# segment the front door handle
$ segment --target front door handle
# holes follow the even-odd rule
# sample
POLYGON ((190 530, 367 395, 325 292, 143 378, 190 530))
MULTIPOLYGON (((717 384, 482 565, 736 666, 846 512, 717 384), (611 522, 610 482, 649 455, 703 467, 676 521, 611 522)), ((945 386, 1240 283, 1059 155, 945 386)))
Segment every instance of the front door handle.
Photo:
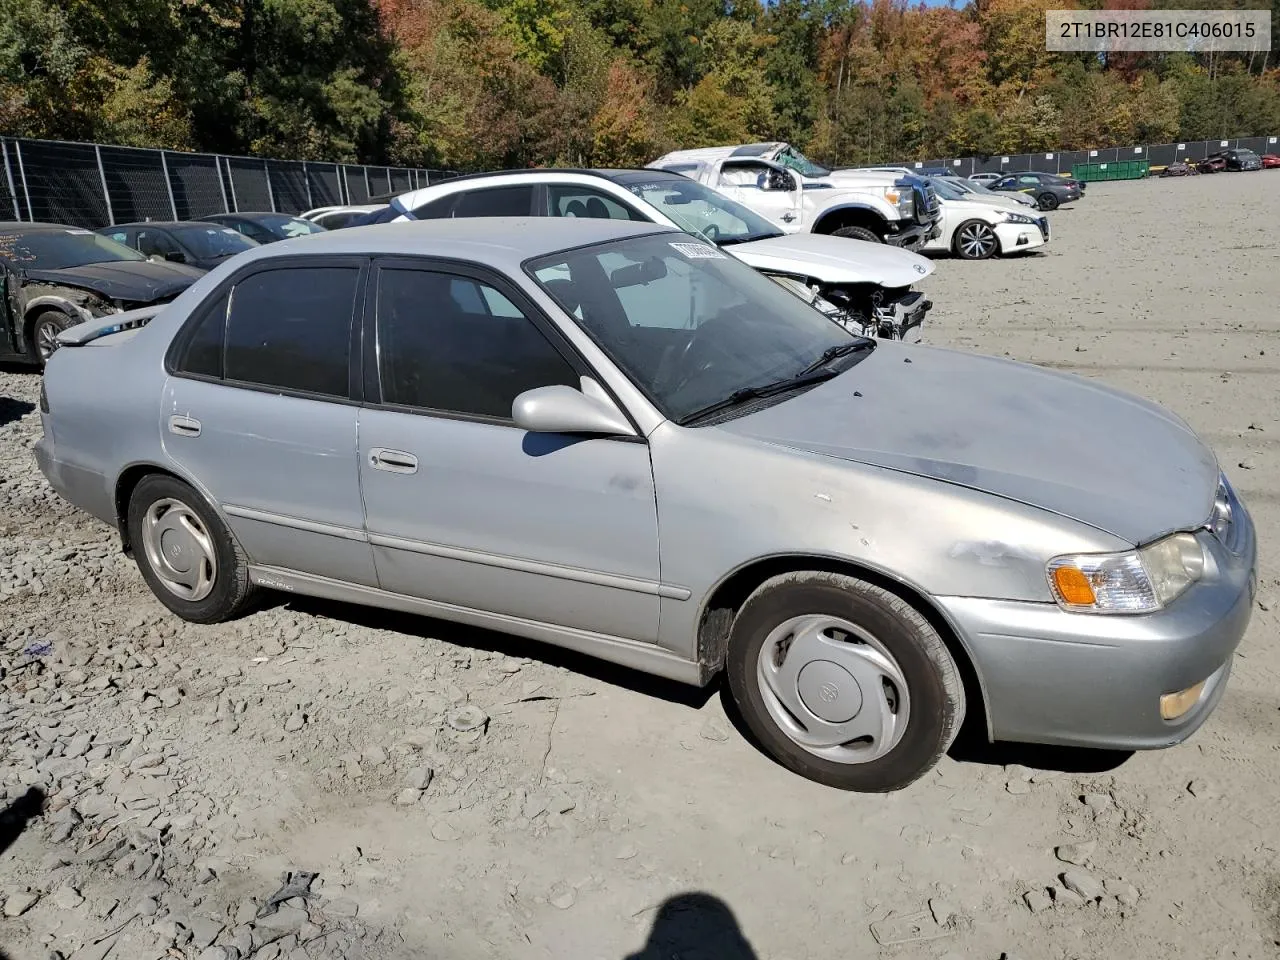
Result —
POLYGON ((201 432, 201 422, 188 416, 174 415, 169 417, 168 424, 169 431, 175 435, 191 437, 198 437, 201 432))
POLYGON ((414 455, 401 451, 382 448, 373 448, 370 452, 370 463, 375 469, 402 474, 412 474, 417 472, 418 466, 418 460, 414 455))

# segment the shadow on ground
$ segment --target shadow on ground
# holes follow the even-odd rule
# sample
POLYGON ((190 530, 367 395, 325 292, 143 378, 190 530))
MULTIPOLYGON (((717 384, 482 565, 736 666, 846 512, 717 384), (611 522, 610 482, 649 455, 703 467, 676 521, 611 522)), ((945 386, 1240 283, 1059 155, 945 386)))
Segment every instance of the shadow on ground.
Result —
POLYGON ((337 620, 373 629, 387 630, 423 638, 435 638, 461 647, 492 652, 512 657, 526 657, 612 685, 699 710, 715 693, 717 682, 699 688, 610 663, 591 656, 537 641, 435 619, 420 615, 308 597, 267 594, 264 599, 265 604, 285 604, 298 612, 337 620))
POLYGON ((29 402, 6 397, 0 397, 0 428, 20 419, 35 410, 35 406, 29 402))
POLYGON ((645 945, 640 951, 628 955, 626 960, 666 960, 673 957, 704 957, 719 960, 757 960, 757 954, 744 936, 732 911, 722 899, 703 892, 689 892, 673 896, 659 905, 645 945))
POLYGON ((37 787, 30 787, 23 795, 10 803, 0 814, 0 854, 4 853, 16 840, 25 828, 28 822, 41 814, 45 797, 44 791, 37 787))

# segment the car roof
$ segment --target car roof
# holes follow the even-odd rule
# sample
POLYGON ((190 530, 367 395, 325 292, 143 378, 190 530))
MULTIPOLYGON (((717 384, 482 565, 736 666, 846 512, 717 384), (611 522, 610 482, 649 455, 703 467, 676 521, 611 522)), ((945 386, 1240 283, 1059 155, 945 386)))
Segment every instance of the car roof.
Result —
POLYGON ((442 218, 428 221, 403 221, 363 226, 358 230, 339 230, 288 239, 247 251, 240 256, 255 259, 292 255, 391 255, 424 256, 478 261, 513 270, 526 260, 567 249, 652 233, 681 233, 673 228, 648 222, 585 218, 517 217, 509 218, 442 218))
POLYGON ((195 220, 187 220, 185 221, 148 221, 120 223, 100 228, 98 232, 120 228, 167 228, 191 226, 204 227, 209 221, 195 220))
POLYGON ((0 230, 9 231, 41 232, 50 231, 82 230, 83 228, 66 224, 39 222, 11 221, 0 221, 0 230))

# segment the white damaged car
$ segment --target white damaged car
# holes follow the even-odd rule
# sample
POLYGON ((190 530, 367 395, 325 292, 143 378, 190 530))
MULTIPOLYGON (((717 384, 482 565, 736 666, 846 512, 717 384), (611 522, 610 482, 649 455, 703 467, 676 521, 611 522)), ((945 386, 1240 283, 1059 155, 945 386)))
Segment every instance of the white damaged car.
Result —
POLYGON ((1013 207, 994 204, 967 194, 941 178, 929 178, 942 206, 941 230, 938 236, 927 241, 921 249, 925 251, 949 252, 963 259, 976 260, 1030 250, 1045 246, 1050 240, 1049 220, 1044 214, 1028 210, 1024 212, 1013 207))
POLYGON ((895 246, 811 233, 788 234, 764 217, 710 187, 681 174, 660 170, 569 170, 535 169, 459 177, 404 194, 391 201, 403 221, 448 218, 538 216, 613 219, 659 223, 705 238, 787 288, 856 333, 887 339, 919 341, 923 322, 933 303, 913 286, 930 275, 936 266, 927 258, 895 246))

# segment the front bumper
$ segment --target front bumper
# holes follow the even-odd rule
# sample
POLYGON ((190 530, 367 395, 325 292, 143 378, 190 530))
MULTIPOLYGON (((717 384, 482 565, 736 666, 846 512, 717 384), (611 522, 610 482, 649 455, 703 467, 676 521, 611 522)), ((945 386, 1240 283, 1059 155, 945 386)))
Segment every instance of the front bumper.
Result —
POLYGON ((1046 218, 1038 218, 1045 222, 1041 224, 1002 223, 994 225, 994 230, 1000 242, 1000 254, 1009 254, 1034 249, 1048 243, 1048 227, 1046 218))
POLYGON ((883 237, 885 243, 913 251, 917 250, 929 240, 940 232, 940 223, 936 221, 921 223, 914 221, 900 221, 889 224, 889 231, 883 237))
POLYGON ((952 597, 938 599, 971 653, 983 690, 991 739, 1128 750, 1163 748, 1186 740, 1203 724, 1224 694, 1234 653, 1250 621, 1256 586, 1256 548, 1251 521, 1242 509, 1239 521, 1247 525, 1237 540, 1239 553, 1233 556, 1207 533, 1199 534, 1213 557, 1205 578, 1162 612, 1137 616, 1112 616, 1066 612, 1054 604, 952 597), (1194 706, 1173 721, 1161 718, 1160 697, 1207 681, 1194 706))

